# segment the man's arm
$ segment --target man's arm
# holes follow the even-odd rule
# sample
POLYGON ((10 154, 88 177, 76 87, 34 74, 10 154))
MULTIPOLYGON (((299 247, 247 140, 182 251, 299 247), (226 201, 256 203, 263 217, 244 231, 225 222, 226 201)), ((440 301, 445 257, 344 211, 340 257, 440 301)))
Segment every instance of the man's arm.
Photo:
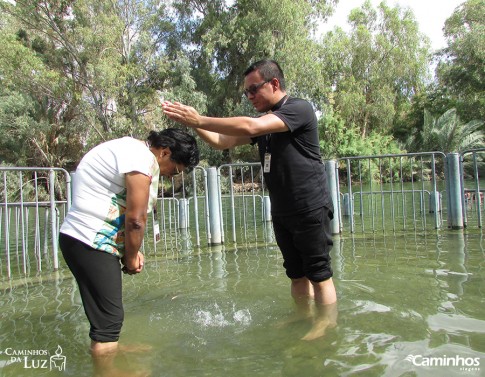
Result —
POLYGON ((251 143, 251 138, 242 136, 230 136, 197 128, 196 127, 196 131, 200 138, 206 142, 212 147, 216 149, 222 150, 227 149, 231 149, 237 146, 251 143))
POLYGON ((273 114, 267 114, 257 118, 247 117, 237 117, 219 118, 202 116, 192 107, 181 104, 176 102, 172 103, 167 101, 162 104, 164 113, 171 119, 175 121, 196 129, 200 137, 215 148, 222 149, 227 149, 235 146, 249 143, 252 137, 256 137, 265 134, 288 131, 288 128, 282 120, 273 114))

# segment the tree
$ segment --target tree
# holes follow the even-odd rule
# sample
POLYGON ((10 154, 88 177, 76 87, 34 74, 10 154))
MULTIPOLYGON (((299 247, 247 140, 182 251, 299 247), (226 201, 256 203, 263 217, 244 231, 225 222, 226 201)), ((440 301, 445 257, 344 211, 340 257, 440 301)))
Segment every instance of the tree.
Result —
MULTIPOLYGON (((162 119, 157 91, 166 89, 172 76, 170 61, 164 53, 164 33, 172 28, 165 5, 153 0, 107 0, 33 1, 17 0, 16 5, 0 2, 2 17, 0 40, 0 93, 4 98, 12 96, 5 104, 14 104, 15 98, 22 98, 16 108, 3 106, 5 122, 0 123, 1 128, 9 131, 9 149, 16 140, 28 140, 34 147, 27 149, 16 148, 25 154, 24 163, 40 165, 74 166, 82 152, 103 140, 129 134, 135 135, 146 134, 146 129, 151 128, 162 119), (21 113, 19 105, 24 105, 24 112, 30 120, 18 118, 19 122, 29 126, 12 128, 11 117, 21 113)), ((23 160, 13 160, 17 163, 23 160)))
POLYGON ((0 31, 0 127, 2 134, 2 138, 0 142, 0 156, 4 161, 20 164, 42 166, 64 166, 66 162, 64 158, 64 151, 69 150, 73 152, 80 150, 80 142, 79 137, 72 134, 73 127, 79 126, 76 135, 81 134, 82 126, 73 121, 71 127, 63 132, 70 140, 59 138, 63 123, 68 123, 75 117, 69 104, 72 95, 67 97, 65 87, 66 83, 58 73, 47 66, 40 52, 43 47, 39 39, 27 40, 25 32, 13 18, 3 13, 2 18, 2 27, 0 31))
POLYGON ((462 152, 474 149, 485 147, 485 134, 482 130, 483 125, 482 121, 475 120, 465 123, 462 122, 457 114, 457 110, 453 108, 447 111, 438 117, 433 117, 429 111, 425 110, 423 128, 422 134, 414 138, 412 142, 419 146, 416 150, 437 151, 441 151, 445 153, 456 152, 462 152))
MULTIPOLYGON (((0 141, 0 157, 16 156, 24 163, 73 167, 83 152, 101 141, 124 135, 143 136, 151 127, 164 128, 169 124, 160 111, 159 98, 183 101, 212 116, 255 115, 249 103, 242 95, 243 72, 250 63, 263 58, 273 58, 280 62, 285 72, 289 93, 309 100, 323 116, 319 124, 322 137, 333 137, 321 144, 326 156, 372 151, 388 152, 396 148, 390 137, 393 133, 408 134, 403 114, 407 112, 413 97, 419 98, 426 77, 429 47, 409 9, 391 8, 384 3, 374 10, 369 2, 349 15, 352 29, 348 34, 337 28, 319 40, 315 37, 316 26, 330 15, 338 0, 232 0, 174 0, 170 2, 155 0, 18 0, 15 5, 0 1, 0 130, 5 137, 0 141), (22 141, 27 141, 32 148, 20 148, 22 141)), ((203 148, 204 157, 213 164, 234 159, 254 159, 254 149, 240 147, 234 152, 221 155, 203 148)))
POLYGON ((468 0, 458 7, 450 17, 445 21, 444 33, 449 45, 438 53, 439 61, 436 72, 439 84, 445 89, 445 93, 456 106, 458 114, 466 121, 477 119, 485 120, 485 2, 481 0, 468 0))
POLYGON ((329 78, 331 91, 330 100, 335 112, 344 120, 346 127, 356 128, 361 138, 365 138, 371 131, 386 134, 392 134, 393 126, 409 105, 412 97, 422 91, 427 77, 427 68, 429 53, 429 43, 426 37, 419 32, 418 26, 411 9, 390 8, 383 1, 376 10, 372 8, 371 4, 368 0, 361 8, 353 10, 348 18, 352 28, 348 35, 339 27, 324 36, 321 46, 320 60, 324 77, 329 78))
MULTIPOLYGON (((242 95, 243 73, 250 63, 263 58, 276 59, 283 67, 290 91, 294 95, 310 98, 312 94, 321 89, 322 82, 316 79, 318 72, 315 62, 316 43, 311 37, 318 21, 323 21, 332 11, 337 0, 307 0, 303 1, 283 0, 236 0, 231 2, 220 0, 176 0, 172 3, 177 12, 178 21, 172 32, 168 34, 167 45, 167 54, 175 61, 179 60, 181 48, 186 52, 183 56, 189 56, 196 89, 204 93, 207 98, 206 114, 213 116, 226 116, 246 114, 255 115, 250 105, 242 95)), ((210 158, 212 162, 227 162, 234 158, 252 157, 249 151, 243 147, 231 152, 224 151, 218 160, 213 152, 210 158)))
POLYGON ((250 63, 263 58, 274 58, 284 67, 287 80, 302 92, 309 86, 315 87, 316 83, 312 78, 314 58, 314 43, 310 37, 318 21, 324 20, 331 12, 337 0, 294 1, 290 0, 238 0, 231 2, 220 0, 179 0, 174 2, 180 18, 180 26, 172 36, 181 44, 172 43, 177 49, 181 45, 185 47, 191 57, 193 73, 198 88, 208 96, 208 114, 216 116, 228 116, 240 105, 242 99, 241 90, 244 71, 250 63))

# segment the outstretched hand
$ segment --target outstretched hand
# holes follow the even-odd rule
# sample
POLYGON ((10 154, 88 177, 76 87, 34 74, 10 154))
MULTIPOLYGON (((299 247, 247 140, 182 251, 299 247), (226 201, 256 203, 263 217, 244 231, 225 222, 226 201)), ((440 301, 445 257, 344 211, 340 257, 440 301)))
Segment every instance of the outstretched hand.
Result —
POLYGON ((187 106, 177 102, 164 101, 162 104, 163 112, 171 119, 175 121, 183 124, 189 127, 196 128, 200 125, 200 115, 193 107, 187 106))

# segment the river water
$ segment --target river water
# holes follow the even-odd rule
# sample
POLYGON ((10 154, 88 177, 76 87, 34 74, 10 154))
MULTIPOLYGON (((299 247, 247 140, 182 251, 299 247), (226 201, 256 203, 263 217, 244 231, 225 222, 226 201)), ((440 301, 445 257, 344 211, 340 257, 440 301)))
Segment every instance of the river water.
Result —
MULTIPOLYGON (((161 377, 204 376, 452 376, 485 376, 485 250, 481 232, 444 231, 398 234, 367 234, 336 236, 332 253, 335 283, 339 298, 335 324, 327 328, 323 336, 312 340, 302 339, 313 326, 314 317, 298 317, 289 292, 289 281, 284 272, 278 248, 271 244, 229 245, 147 256, 146 270, 137 276, 124 276, 125 321, 120 344, 139 347, 139 352, 120 352, 112 367, 132 376, 139 372, 161 377)), ((0 282, 0 376, 94 376, 94 370, 89 353, 88 324, 83 311, 76 285, 63 262, 60 271, 0 282)))

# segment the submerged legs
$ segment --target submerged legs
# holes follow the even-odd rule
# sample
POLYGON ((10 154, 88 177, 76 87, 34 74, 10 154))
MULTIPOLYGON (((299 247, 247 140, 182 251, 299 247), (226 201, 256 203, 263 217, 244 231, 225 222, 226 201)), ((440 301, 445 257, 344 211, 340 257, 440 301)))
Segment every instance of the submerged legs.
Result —
POLYGON ((326 280, 321 282, 313 282, 305 277, 291 280, 291 294, 297 306, 297 310, 305 316, 312 318, 312 327, 308 333, 301 339, 306 340, 312 340, 321 337, 325 334, 327 328, 335 327, 337 323, 337 318, 338 314, 337 307, 337 300, 336 293, 332 278, 326 280))

